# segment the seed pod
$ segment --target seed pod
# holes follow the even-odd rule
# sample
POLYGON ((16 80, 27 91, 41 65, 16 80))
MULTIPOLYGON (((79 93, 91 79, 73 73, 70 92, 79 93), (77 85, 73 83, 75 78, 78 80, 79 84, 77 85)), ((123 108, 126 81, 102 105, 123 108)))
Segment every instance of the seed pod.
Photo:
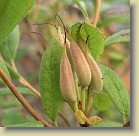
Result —
POLYGON ((78 46, 77 44, 73 43, 72 43, 70 47, 71 55, 73 61, 74 67, 76 72, 82 88, 84 88, 88 86, 90 84, 91 80, 91 72, 88 64, 86 59, 81 50, 78 46))
POLYGON ((78 35, 77 42, 77 43, 84 55, 85 55, 86 51, 86 45, 84 41, 83 40, 80 35, 78 35))
POLYGON ((62 46, 63 47, 64 47, 65 43, 67 47, 70 48, 70 43, 68 39, 66 38, 66 44, 65 42, 65 36, 66 35, 62 34, 60 27, 58 27, 58 40, 62 46))
POLYGON ((61 61, 60 68, 60 87, 63 98, 64 96, 65 101, 70 102, 68 103, 75 102, 76 102, 76 93, 75 84, 72 71, 70 63, 66 52, 66 48, 64 48, 64 52, 63 57, 61 61))
POLYGON ((62 32, 61 34, 61 30, 59 26, 58 28, 58 40, 63 48, 64 46, 64 38, 62 32))
POLYGON ((101 89, 102 91, 103 84, 103 80, 101 72, 97 64, 94 59, 90 54, 89 52, 87 55, 87 60, 90 67, 91 73, 91 82, 89 86, 90 92, 92 96, 93 94, 93 96, 99 93, 100 93, 101 89))

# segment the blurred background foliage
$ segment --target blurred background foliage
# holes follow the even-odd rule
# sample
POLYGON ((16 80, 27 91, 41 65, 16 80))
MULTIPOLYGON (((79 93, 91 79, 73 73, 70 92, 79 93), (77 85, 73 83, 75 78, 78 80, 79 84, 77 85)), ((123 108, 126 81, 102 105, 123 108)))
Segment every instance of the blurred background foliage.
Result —
MULTIPOLYGON (((17 67, 19 71, 33 86, 39 90, 39 82, 38 84, 40 66, 42 55, 46 48, 50 42, 50 39, 57 36, 57 32, 55 28, 49 25, 32 25, 35 23, 54 23, 54 17, 57 12, 59 14, 68 30, 70 31, 71 26, 76 23, 85 20, 81 12, 72 0, 37 0, 37 1, 30 13, 25 18, 19 25, 20 31, 20 43, 15 60, 17 67), (32 32, 44 33, 46 40, 41 36, 33 34, 32 32)), ((97 27, 101 30, 106 38, 107 38, 112 34, 121 30, 126 29, 130 29, 130 4, 129 0, 102 0, 101 10, 100 17, 97 27)), ((124 83, 130 96, 130 43, 119 43, 108 47, 106 47, 104 52, 99 61, 99 63, 106 65, 112 69, 120 76, 124 83)), ((24 109, 18 101, 11 93, 7 94, 0 95, 0 126, 5 126, 13 124, 23 123, 31 121, 35 121, 25 109, 24 109)), ((122 118, 120 114, 109 99, 109 107, 106 108, 101 105, 102 109, 93 108, 93 115, 98 115, 102 118, 113 121, 118 121, 122 123, 122 118)), ((33 106, 33 108, 45 118, 51 122, 46 116, 43 109, 42 104, 40 99, 31 94, 24 94, 29 103, 33 106)), ((88 13, 90 19, 92 19, 95 10, 95 6, 96 0, 82 0, 81 2, 86 9, 88 13)), ((62 108, 62 111, 66 116, 71 123, 72 124, 76 124, 73 114, 69 106, 65 103, 62 108)), ((60 126, 66 126, 60 116, 58 119, 60 126)), ((14 84, 18 86, 22 86, 17 81, 13 79, 14 84)), ((62 24, 56 18, 56 23, 62 26, 62 24)), ((3 87, 5 85, 0 85, 3 87)))

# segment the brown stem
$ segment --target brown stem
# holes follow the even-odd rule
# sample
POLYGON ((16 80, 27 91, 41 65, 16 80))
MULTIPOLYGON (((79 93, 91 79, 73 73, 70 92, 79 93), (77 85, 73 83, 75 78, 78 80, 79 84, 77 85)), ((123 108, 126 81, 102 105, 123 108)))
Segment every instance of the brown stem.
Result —
POLYGON ((93 21, 93 25, 96 26, 99 18, 100 9, 101 5, 101 0, 97 0, 96 5, 96 10, 92 23, 93 21))
POLYGON ((69 122, 65 116, 64 116, 60 111, 59 114, 63 120, 64 120, 68 127, 69 126, 70 127, 71 126, 69 122))
POLYGON ((44 126, 49 127, 53 127, 51 125, 38 115, 30 105, 25 99, 19 92, 17 89, 8 78, 6 74, 5 74, 1 68, 0 69, 0 76, 8 87, 16 97, 21 103, 28 111, 37 121, 41 121, 44 125, 44 126))

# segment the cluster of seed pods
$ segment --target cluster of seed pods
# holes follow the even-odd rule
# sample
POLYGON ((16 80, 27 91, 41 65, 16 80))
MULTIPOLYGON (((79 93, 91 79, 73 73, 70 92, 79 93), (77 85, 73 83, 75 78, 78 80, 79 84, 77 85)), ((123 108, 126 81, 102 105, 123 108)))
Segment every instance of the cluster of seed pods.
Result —
MULTIPOLYGON (((78 43, 72 42, 71 42, 67 39, 66 34, 66 32, 64 36, 61 31, 59 26, 58 29, 54 24, 45 23, 51 25, 57 28, 58 32, 58 40, 60 44, 63 49, 63 54, 60 65, 60 81, 59 79, 60 85, 61 93, 65 101, 68 103, 75 113, 75 116, 79 123, 82 124, 88 123, 89 124, 94 124, 97 122, 101 121, 101 118, 100 118, 96 116, 89 117, 88 115, 92 107, 93 97, 101 91, 103 86, 103 80, 101 72, 97 64, 91 54, 89 50, 86 42, 79 36, 78 35, 77 42, 78 43)), ((63 25, 63 26, 65 30, 65 27, 61 19, 58 15, 55 15, 59 17, 63 25)), ((89 35, 87 38, 88 39, 89 35)))
MULTIPOLYGON (((66 102, 69 103, 69 104, 75 112, 78 110, 82 110, 86 115, 87 113, 85 112, 89 112, 92 106, 92 102, 94 95, 98 94, 102 89, 103 85, 103 80, 101 72, 96 62, 95 61, 86 45, 82 41, 77 43, 77 44, 74 42, 69 42, 68 38, 67 40, 67 37, 65 41, 65 37, 61 32, 59 27, 58 30, 58 39, 60 43, 63 48, 63 55, 60 66, 60 87, 62 95, 66 102), (78 79, 79 84, 76 85, 75 77, 74 74, 76 74, 78 79), (79 85, 80 87, 81 88, 79 91, 79 85), (86 48, 81 48, 81 47, 85 47, 86 48), (85 45, 80 45, 83 44, 85 45), (85 96, 88 95, 90 96, 85 96), (80 98, 81 96, 81 100, 80 98), (88 101, 87 99, 88 97, 88 101)), ((77 40, 80 41, 80 39, 77 40)))

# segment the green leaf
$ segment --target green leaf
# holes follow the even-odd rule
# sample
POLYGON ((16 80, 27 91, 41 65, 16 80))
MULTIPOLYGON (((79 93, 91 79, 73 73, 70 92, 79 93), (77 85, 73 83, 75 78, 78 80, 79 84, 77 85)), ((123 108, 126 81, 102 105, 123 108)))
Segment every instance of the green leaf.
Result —
POLYGON ((87 12, 84 4, 83 1, 77 0, 73 0, 75 4, 76 4, 83 14, 87 21, 89 21, 88 14, 87 12))
POLYGON ((114 72, 110 69, 105 66, 101 65, 99 65, 102 72, 103 77, 104 81, 104 84, 103 89, 109 96, 114 104, 118 110, 122 115, 123 117, 128 118, 130 115, 130 102, 128 93, 122 81, 115 72, 114 72))
POLYGON ((8 127, 44 127, 43 123, 39 121, 34 121, 32 122, 28 122, 20 124, 16 124, 5 126, 8 127))
POLYGON ((122 127, 122 124, 121 123, 112 121, 102 120, 102 121, 92 126, 93 127, 110 127, 108 128, 113 127, 122 127))
MULTIPOLYGON (((33 92, 30 91, 30 89, 23 87, 16 87, 21 94, 27 95, 31 95, 35 96, 33 92)), ((0 96, 5 95, 12 95, 14 93, 11 92, 9 88, 5 87, 1 87, 0 90, 0 96)))
MULTIPOLYGON (((11 78, 8 70, 3 60, 1 58, 0 61, 0 67, 8 77, 11 81, 11 78)), ((4 83, 4 82, 1 78, 0 76, 0 83, 4 83)))
MULTIPOLYGON (((71 35, 75 42, 78 44, 78 40, 81 40, 78 38, 82 38, 82 39, 84 42, 85 44, 88 36, 89 36, 87 43, 92 55, 95 58, 93 59, 98 59, 103 52, 105 43, 105 39, 103 35, 99 30, 99 29, 89 24, 85 23, 76 23, 76 24, 72 26, 71 31, 71 35)), ((86 44, 85 45, 86 47, 86 44)))
POLYGON ((130 40, 130 30, 129 29, 127 30, 121 30, 121 31, 116 33, 112 35, 107 39, 106 38, 105 46, 107 46, 117 43, 129 42, 130 40))
POLYGON ((60 110, 61 106, 63 102, 63 98, 61 94, 59 81, 60 77, 60 64, 63 51, 58 41, 57 40, 53 40, 51 45, 48 46, 43 56, 40 69, 40 90, 42 98, 43 105, 46 113, 53 121, 55 121, 60 110))
POLYGON ((22 3, 21 0, 0 0, 0 46, 9 34, 15 27, 27 14, 35 2, 35 0, 22 0, 22 3))
POLYGON ((5 63, 7 67, 11 77, 16 79, 19 80, 20 78, 20 74, 13 69, 9 64, 5 62, 5 63))
POLYGON ((12 62, 15 58, 15 57, 19 43, 19 29, 18 25, 17 25, 8 36, 6 40, 4 41, 0 47, 0 51, 3 57, 6 61, 12 62))
POLYGON ((115 52, 111 52, 107 55, 113 60, 115 61, 113 62, 120 61, 124 60, 124 54, 119 53, 115 52))
POLYGON ((105 111, 109 109, 112 105, 112 102, 108 95, 104 92, 99 93, 98 95, 94 96, 93 103, 93 107, 98 110, 101 111, 105 111))

